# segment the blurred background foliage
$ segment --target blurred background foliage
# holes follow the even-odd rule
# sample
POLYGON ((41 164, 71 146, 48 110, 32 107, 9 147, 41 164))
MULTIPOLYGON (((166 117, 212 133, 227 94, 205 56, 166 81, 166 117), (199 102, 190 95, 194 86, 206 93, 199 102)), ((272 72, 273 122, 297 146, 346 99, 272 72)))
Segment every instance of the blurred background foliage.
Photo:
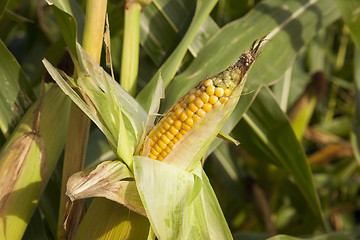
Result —
MULTIPOLYGON (((296 53, 284 51, 286 47, 276 40, 267 42, 266 47, 275 48, 277 55, 264 54, 259 57, 259 62, 266 62, 268 70, 255 69, 263 65, 255 64, 248 80, 261 81, 255 88, 250 86, 244 97, 243 113, 248 110, 241 120, 237 119, 232 125, 231 135, 242 143, 238 146, 225 142, 213 147, 213 151, 205 162, 204 167, 217 196, 227 221, 235 239, 264 239, 279 233, 301 237, 308 237, 324 233, 323 227, 314 214, 312 207, 299 189, 298 182, 292 172, 296 167, 298 152, 292 152, 300 141, 311 169, 316 191, 320 201, 328 232, 338 232, 317 237, 312 239, 360 239, 360 196, 359 146, 357 141, 360 131, 359 116, 359 96, 360 66, 357 39, 359 25, 351 25, 340 16, 355 12, 353 8, 341 8, 342 0, 337 1, 338 7, 333 0, 320 0, 311 2, 333 9, 327 13, 318 6, 305 10, 320 19, 316 30, 300 32, 287 29, 289 41, 296 45, 303 38, 302 43, 295 48, 296 53), (295 164, 291 171, 279 159, 286 161, 289 156, 295 158, 289 162, 295 164), (273 72, 266 80, 258 79, 262 71, 273 72), (292 124, 296 137, 288 130, 288 120, 292 124), (260 86, 264 86, 256 99, 252 98, 260 86), (275 114, 278 109, 287 115, 275 114), (280 58, 283 62, 277 63, 280 58)), ((0 39, 21 66, 16 75, 29 85, 22 88, 31 102, 40 96, 40 83, 47 75, 41 61, 44 57, 54 64, 58 64, 65 51, 65 44, 52 11, 45 1, 29 0, 13 0, 8 2, 0 20, 0 39)), ((262 24, 268 15, 277 19, 280 27, 286 20, 287 9, 281 9, 282 1, 238 0, 220 0, 200 28, 179 66, 177 76, 166 91, 170 97, 164 105, 171 104, 194 84, 182 82, 192 74, 191 67, 200 68, 207 57, 219 65, 213 70, 206 66, 204 75, 211 75, 224 68, 235 60, 230 57, 223 61, 219 55, 205 54, 203 49, 225 29, 240 21, 251 32, 245 45, 233 50, 238 53, 249 48, 251 41, 276 28, 266 29, 262 24), (184 85, 184 91, 173 95, 177 82, 184 85)), ((166 61, 185 35, 195 13, 196 0, 161 0, 153 2, 143 10, 141 17, 139 67, 137 92, 141 92, 162 64, 166 61)), ((62 171, 62 158, 61 156, 23 238, 28 239, 55 239, 56 235, 62 171)), ((124 15, 124 1, 110 0, 108 4, 113 65, 116 79, 120 77, 124 15)), ((93 166, 102 161, 112 159, 113 155, 104 137, 96 127, 92 126, 88 146, 85 168, 93 166)), ((14 117, 8 130, 0 133, 0 144, 4 143, 30 104, 21 105, 20 116, 14 117)), ((294 12, 310 2, 303 0, 294 1, 294 12)), ((306 18, 298 20, 304 29, 309 25, 306 18)), ((347 2, 360 9, 360 2, 354 0, 347 2)), ((81 0, 77 2, 84 11, 86 0, 81 0)), ((104 53, 100 65, 105 66, 104 53)), ((233 39, 225 39, 229 44, 233 39)), ((271 239, 284 239, 280 236, 271 239)))

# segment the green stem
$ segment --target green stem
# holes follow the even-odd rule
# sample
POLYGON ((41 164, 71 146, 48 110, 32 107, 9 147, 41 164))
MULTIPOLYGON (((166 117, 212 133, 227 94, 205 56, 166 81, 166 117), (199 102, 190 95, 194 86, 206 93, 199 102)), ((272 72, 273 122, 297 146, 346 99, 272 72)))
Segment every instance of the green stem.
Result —
POLYGON ((123 88, 129 92, 133 97, 136 93, 136 87, 138 70, 139 58, 139 48, 140 44, 139 40, 140 30, 140 20, 141 6, 139 2, 133 1, 127 1, 125 8, 125 15, 123 47, 122 54, 121 77, 121 84, 123 88))
MULTIPOLYGON (((89 133, 90 121, 88 117, 72 102, 67 139, 65 150, 61 191, 62 191, 60 202, 58 225, 58 239, 73 239, 76 233, 83 211, 83 203, 79 202, 74 205, 73 204, 71 209, 65 209, 71 206, 70 201, 65 194, 67 181, 70 176, 82 169, 85 157, 89 133), (66 231, 63 226, 65 213, 70 217, 67 218, 66 231)), ((107 5, 107 0, 87 0, 86 13, 83 41, 83 49, 99 64, 101 54, 103 38, 105 18, 107 5)))

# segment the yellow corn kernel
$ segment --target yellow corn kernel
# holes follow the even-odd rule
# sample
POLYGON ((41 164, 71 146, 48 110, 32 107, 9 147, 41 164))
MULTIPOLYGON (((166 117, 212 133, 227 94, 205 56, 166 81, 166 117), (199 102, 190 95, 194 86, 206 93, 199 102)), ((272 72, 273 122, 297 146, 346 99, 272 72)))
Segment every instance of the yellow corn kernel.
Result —
POLYGON ((165 134, 168 139, 171 140, 173 139, 174 135, 169 131, 168 130, 165 134))
POLYGON ((188 118, 185 120, 185 124, 191 127, 194 125, 194 121, 193 118, 188 118))
POLYGON ((206 112, 202 109, 198 109, 196 112, 196 116, 197 114, 200 118, 204 116, 206 112))
POLYGON ((182 125, 182 130, 181 128, 180 133, 184 134, 184 132, 181 132, 185 130, 185 134, 186 132, 186 131, 190 130, 191 127, 184 123, 182 125))
POLYGON ((214 95, 215 87, 216 86, 208 86, 206 89, 206 93, 209 95, 214 95))
MULTIPOLYGON (((165 149, 166 148, 166 144, 160 139, 161 140, 158 140, 157 144, 161 149, 165 149)), ((159 151, 160 152, 163 150, 159 151)))
POLYGON ((202 92, 202 96, 201 94, 200 99, 204 102, 202 103, 207 103, 209 99, 209 95, 208 94, 204 92, 203 94, 202 92))
POLYGON ((181 128, 181 123, 183 123, 179 120, 178 120, 176 121, 175 121, 173 125, 175 129, 180 130, 181 128))
POLYGON ((187 115, 184 110, 180 115, 179 118, 180 121, 185 121, 186 117, 187 119, 187 115))
POLYGON ((192 117, 194 121, 195 122, 201 119, 198 115, 194 114, 196 115, 192 115, 194 116, 192 117))
POLYGON ((165 149, 165 151, 168 155, 172 150, 172 147, 171 149, 168 145, 165 149))
POLYGON ((190 103, 188 108, 186 109, 189 110, 195 113, 198 108, 193 102, 191 103, 190 103))
POLYGON ((155 151, 159 153, 162 151, 162 148, 159 147, 158 142, 154 147, 155 151))
POLYGON ((197 97, 194 101, 194 105, 195 104, 197 108, 201 108, 202 107, 204 103, 201 99, 202 98, 197 97))
POLYGON ((163 123, 163 127, 166 131, 167 130, 169 129, 171 125, 167 122, 163 123))
POLYGON ((209 101, 207 101, 211 104, 216 104, 214 103, 218 102, 218 97, 214 95, 213 95, 209 97, 209 101))
POLYGON ((165 158, 168 154, 166 151, 163 151, 161 154, 161 156, 165 158))
POLYGON ((163 161, 164 158, 160 155, 156 158, 158 159, 156 160, 163 161))
POLYGON ((194 111, 191 111, 188 107, 185 111, 185 115, 186 114, 188 118, 187 119, 192 117, 194 115, 194 111))
POLYGON ((205 103, 202 108, 205 112, 207 112, 211 110, 212 109, 212 105, 209 103, 205 103))
POLYGON ((214 92, 214 94, 218 97, 222 97, 224 94, 224 89, 220 87, 217 87, 214 92))
MULTIPOLYGON (((180 139, 183 135, 184 134, 179 133, 174 137, 177 138, 179 141, 180 139)), ((180 131, 181 131, 181 130, 180 129, 180 131)))
POLYGON ((156 159, 156 155, 155 157, 151 152, 148 157, 154 159, 156 159))
POLYGON ((158 156, 159 155, 159 151, 158 153, 154 148, 151 148, 150 153, 154 155, 154 156, 158 156))
POLYGON ((180 132, 181 135, 185 135, 186 132, 188 132, 183 129, 181 129, 180 132))
POLYGON ((207 79, 204 83, 205 88, 206 87, 211 86, 213 85, 213 81, 209 79, 207 79))
POLYGON ((179 117, 183 111, 183 108, 180 108, 179 106, 179 108, 175 110, 175 115, 178 119, 179 117))
POLYGON ((224 90, 224 94, 227 98, 228 97, 231 95, 231 90, 227 88, 224 90))
POLYGON ((166 135, 162 135, 161 137, 161 141, 167 145, 170 141, 170 140, 166 135))
POLYGON ((173 138, 172 141, 169 142, 168 147, 170 147, 172 149, 174 145, 174 144, 173 140, 177 138, 173 138))
POLYGON ((178 129, 173 126, 172 125, 169 129, 169 132, 173 135, 175 136, 178 132, 180 130, 178 129))

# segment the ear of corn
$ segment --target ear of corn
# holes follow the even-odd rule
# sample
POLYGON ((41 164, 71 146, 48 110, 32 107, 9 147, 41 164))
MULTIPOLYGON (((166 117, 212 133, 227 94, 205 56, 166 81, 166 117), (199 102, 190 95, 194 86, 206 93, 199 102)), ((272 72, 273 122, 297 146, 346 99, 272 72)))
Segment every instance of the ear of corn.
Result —
POLYGON ((263 37, 255 47, 256 40, 253 44, 250 50, 241 55, 238 61, 225 70, 211 77, 204 79, 187 94, 176 103, 153 129, 149 134, 142 147, 140 154, 156 160, 163 161, 172 151, 176 145, 191 128, 201 123, 206 115, 215 109, 222 108, 228 103, 229 99, 235 97, 234 90, 244 83, 245 79, 245 75, 255 59, 261 43, 265 37, 263 37))

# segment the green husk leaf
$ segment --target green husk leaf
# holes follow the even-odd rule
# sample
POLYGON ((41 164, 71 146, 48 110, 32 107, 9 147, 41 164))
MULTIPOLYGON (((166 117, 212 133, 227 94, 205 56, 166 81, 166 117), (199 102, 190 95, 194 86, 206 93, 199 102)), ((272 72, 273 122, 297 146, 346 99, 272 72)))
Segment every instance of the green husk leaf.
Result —
POLYGON ((149 229, 149 223, 147 218, 132 211, 115 202, 102 198, 95 198, 89 208, 86 214, 82 220, 76 235, 76 240, 100 239, 106 240, 110 239, 135 240, 146 239, 149 229))
POLYGON ((231 239, 231 234, 216 198, 199 161, 192 172, 188 172, 167 164, 151 159, 144 157, 136 156, 134 160, 134 171, 138 189, 152 228, 159 239, 231 239))
MULTIPOLYGON (((91 58, 85 52, 80 45, 77 45, 78 54, 80 63, 82 67, 82 74, 89 74, 90 76, 91 83, 86 83, 87 85, 90 84, 96 86, 104 92, 108 97, 117 100, 114 102, 109 101, 109 104, 112 104, 111 108, 115 109, 119 108, 121 110, 118 113, 122 112, 124 115, 124 121, 126 125, 128 132, 133 132, 130 134, 134 135, 128 140, 133 141, 137 144, 139 141, 143 132, 144 123, 145 123, 147 116, 146 112, 144 110, 134 98, 128 93, 116 82, 112 78, 109 74, 105 71, 91 58), (113 93, 116 93, 116 96, 113 96, 113 93), (118 104, 114 106, 115 103, 119 103, 118 104)), ((112 134, 117 138, 118 134, 118 130, 115 135, 115 133, 112 134)), ((120 116, 114 116, 115 120, 120 116)), ((98 110, 101 115, 101 109, 98 109, 98 110)), ((134 143, 131 147, 134 147, 134 143)))
POLYGON ((229 135, 221 131, 220 130, 217 136, 217 137, 226 141, 234 143, 237 146, 241 143, 229 135))

